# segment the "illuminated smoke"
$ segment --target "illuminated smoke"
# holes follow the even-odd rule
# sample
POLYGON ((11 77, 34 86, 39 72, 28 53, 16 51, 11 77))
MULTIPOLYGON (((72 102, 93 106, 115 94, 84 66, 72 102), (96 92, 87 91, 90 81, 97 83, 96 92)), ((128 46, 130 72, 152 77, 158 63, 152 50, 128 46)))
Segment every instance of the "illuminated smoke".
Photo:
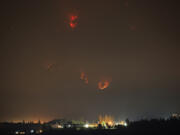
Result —
POLYGON ((102 80, 104 81, 99 81, 98 83, 98 87, 100 90, 104 90, 106 88, 110 85, 110 81, 106 80, 102 80))
POLYGON ((85 84, 88 84, 88 79, 87 75, 83 72, 81 72, 80 79, 84 81, 85 84))

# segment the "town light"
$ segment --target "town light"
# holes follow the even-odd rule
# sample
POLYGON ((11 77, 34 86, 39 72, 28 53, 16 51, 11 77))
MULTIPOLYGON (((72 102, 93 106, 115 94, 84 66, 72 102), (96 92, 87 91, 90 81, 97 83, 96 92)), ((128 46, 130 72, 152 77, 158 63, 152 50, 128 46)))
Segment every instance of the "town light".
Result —
POLYGON ((84 126, 85 128, 89 128, 89 124, 85 124, 84 126))
POLYGON ((31 131, 30 129, 30 133, 34 133, 34 132, 33 128, 31 131))

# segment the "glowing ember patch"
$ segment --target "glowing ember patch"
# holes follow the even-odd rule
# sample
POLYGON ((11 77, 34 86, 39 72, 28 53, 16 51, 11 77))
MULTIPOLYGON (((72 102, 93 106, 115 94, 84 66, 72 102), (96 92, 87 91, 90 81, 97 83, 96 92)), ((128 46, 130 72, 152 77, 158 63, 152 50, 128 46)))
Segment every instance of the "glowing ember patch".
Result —
POLYGON ((47 67, 48 71, 49 70, 53 67, 54 64, 48 64, 47 67))
POLYGON ((82 81, 85 77, 85 73, 83 72, 81 72, 80 78, 82 81))
POLYGON ((98 88, 101 90, 103 90, 109 86, 110 85, 110 81, 106 80, 102 81, 101 80, 98 84, 98 88))
POLYGON ((80 79, 84 81, 85 84, 88 84, 88 79, 87 75, 83 72, 81 72, 80 79))
POLYGON ((69 18, 69 25, 73 30, 76 26, 77 28, 78 20, 78 16, 76 15, 70 15, 69 18))
POLYGON ((50 71, 54 70, 54 69, 56 66, 56 61, 52 60, 45 60, 42 64, 44 65, 42 65, 44 69, 50 71))
POLYGON ((71 16, 70 19, 70 21, 77 21, 75 20, 79 17, 75 16, 71 16))
POLYGON ((69 24, 71 28, 75 28, 77 24, 75 23, 70 22, 69 24))
POLYGON ((84 81, 87 85, 88 83, 88 78, 86 78, 88 77, 84 78, 84 81))

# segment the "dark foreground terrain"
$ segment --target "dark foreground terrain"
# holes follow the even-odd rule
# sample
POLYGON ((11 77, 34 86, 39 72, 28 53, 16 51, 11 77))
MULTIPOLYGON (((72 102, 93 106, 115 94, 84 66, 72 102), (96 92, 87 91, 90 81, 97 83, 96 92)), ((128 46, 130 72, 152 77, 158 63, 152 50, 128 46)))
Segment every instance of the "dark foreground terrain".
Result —
POLYGON ((94 129, 87 128, 86 130, 85 128, 79 129, 74 128, 62 129, 54 129, 50 128, 50 126, 42 124, 35 124, 37 125, 32 124, 26 125, 26 128, 24 130, 25 132, 17 133, 18 127, 20 128, 21 126, 16 124, 10 123, 1 123, 0 126, 0 135, 11 135, 15 134, 40 135, 152 135, 156 134, 161 135, 180 135, 180 119, 170 119, 166 120, 162 119, 160 120, 155 119, 151 120, 143 120, 135 122, 130 122, 128 127, 121 126, 117 126, 113 128, 108 129, 104 129, 101 127, 94 129), (32 126, 37 127, 39 127, 35 129, 41 128, 43 132, 33 132, 35 133, 27 132, 27 131, 31 129, 32 126))

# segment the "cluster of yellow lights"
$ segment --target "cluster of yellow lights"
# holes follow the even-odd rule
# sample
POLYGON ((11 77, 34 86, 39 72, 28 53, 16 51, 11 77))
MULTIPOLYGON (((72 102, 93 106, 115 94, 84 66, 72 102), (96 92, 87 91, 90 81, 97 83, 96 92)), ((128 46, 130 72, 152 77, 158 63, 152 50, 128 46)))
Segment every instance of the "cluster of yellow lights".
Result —
POLYGON ((115 124, 118 125, 127 126, 127 123, 125 121, 121 121, 115 124))
POLYGON ((23 131, 19 132, 18 131, 14 134, 20 134, 21 135, 25 134, 25 132, 21 132, 23 131))
MULTIPOLYGON (((23 131, 22 131, 16 131, 15 134, 18 135, 23 135, 27 133, 23 131)), ((41 128, 40 130, 36 132, 36 133, 40 134, 44 132, 43 131, 41 128)))
POLYGON ((42 133, 44 131, 40 129, 39 132, 40 133, 42 133))
POLYGON ((59 128, 63 128, 63 126, 61 125, 56 126, 59 128))
POLYGON ((93 128, 98 127, 98 124, 96 123, 92 123, 88 125, 90 126, 88 127, 93 128))
POLYGON ((99 124, 103 125, 103 123, 110 125, 108 126, 113 126, 114 124, 114 118, 111 116, 105 115, 104 117, 100 115, 99 118, 99 124))

